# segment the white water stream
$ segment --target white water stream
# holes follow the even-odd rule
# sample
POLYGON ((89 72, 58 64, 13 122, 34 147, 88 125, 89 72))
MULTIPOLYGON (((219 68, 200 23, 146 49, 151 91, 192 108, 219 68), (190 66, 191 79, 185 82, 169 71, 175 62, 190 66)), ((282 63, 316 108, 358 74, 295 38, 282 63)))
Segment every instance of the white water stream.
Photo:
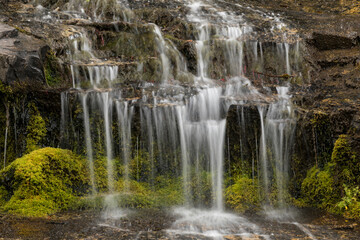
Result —
MULTIPOLYGON (((264 103, 265 95, 257 90, 245 75, 249 73, 244 62, 244 48, 251 49, 254 61, 260 65, 264 62, 263 44, 257 41, 249 42, 245 39, 255 30, 245 21, 243 16, 231 11, 222 9, 212 1, 194 1, 186 0, 186 5, 190 9, 186 19, 196 25, 195 43, 197 63, 194 92, 190 97, 185 96, 183 87, 172 85, 171 80, 177 76, 172 69, 188 74, 186 60, 173 44, 164 39, 161 28, 151 23, 161 66, 161 76, 159 90, 153 92, 151 96, 144 94, 141 100, 130 100, 122 99, 121 91, 111 89, 112 83, 117 80, 119 69, 117 65, 106 64, 93 53, 90 40, 85 32, 79 31, 70 38, 71 50, 69 56, 73 86, 79 90, 83 112, 86 149, 89 165, 92 190, 96 194, 94 170, 94 158, 92 137, 96 129, 92 129, 90 110, 100 109, 102 115, 106 161, 108 194, 105 200, 106 211, 104 216, 114 218, 123 216, 117 205, 115 162, 117 149, 120 145, 121 160, 124 165, 124 192, 129 192, 130 188, 129 164, 135 148, 132 144, 132 127, 135 110, 134 105, 138 103, 142 135, 140 140, 149 154, 150 168, 150 184, 152 185, 157 174, 172 165, 178 166, 174 173, 182 177, 185 202, 183 207, 173 210, 179 217, 168 233, 201 235, 220 239, 229 234, 247 237, 261 236, 267 240, 269 236, 261 235, 259 228, 242 217, 224 212, 224 155, 226 118, 230 105, 235 104, 241 106, 248 104, 258 106, 261 132, 259 139, 260 176, 264 194, 269 202, 269 194, 272 182, 276 182, 278 193, 278 207, 286 207, 289 160, 295 121, 288 86, 278 87, 276 99, 268 105, 264 103), (199 172, 209 172, 211 177, 211 206, 201 205, 199 199, 194 199, 195 194, 201 193, 201 181, 193 182, 199 172), (226 75, 221 81, 212 78, 211 71, 213 57, 211 53, 215 44, 221 49, 226 66, 226 75), (80 72, 87 72, 85 79, 90 85, 90 93, 83 93, 83 81, 80 72), (119 142, 115 142, 113 123, 115 118, 118 124, 119 142), (165 95, 160 92, 165 89, 180 90, 179 94, 165 95), (176 59, 175 67, 171 62, 171 53, 175 53, 176 59), (105 81, 108 89, 101 88, 105 81), (207 207, 208 211, 195 207, 207 207), (271 165, 276 167, 269 171, 271 165), (273 154, 268 154, 269 148, 273 154), (173 151, 168 153, 169 147, 173 151)), ((289 56, 289 44, 278 44, 278 54, 284 58, 284 70, 289 76, 292 72, 292 63, 289 56)), ((68 121, 66 94, 62 94, 62 124, 64 132, 68 121)), ((96 11, 92 14, 94 21, 101 21, 102 17, 98 1, 93 1, 96 11)), ((282 27, 277 17, 275 28, 282 27)), ((122 17, 125 21, 129 21, 125 12, 122 17)), ((136 149, 137 155, 139 146, 137 135, 136 149)), ((253 161, 252 172, 253 180, 255 167, 253 161)))

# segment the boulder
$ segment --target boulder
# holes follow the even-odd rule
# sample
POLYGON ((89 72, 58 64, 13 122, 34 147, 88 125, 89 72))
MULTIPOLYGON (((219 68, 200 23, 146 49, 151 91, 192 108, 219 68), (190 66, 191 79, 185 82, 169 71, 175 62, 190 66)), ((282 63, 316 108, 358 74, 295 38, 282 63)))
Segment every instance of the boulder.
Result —
POLYGON ((16 29, 0 22, 0 79, 2 83, 9 84, 13 84, 17 82, 24 83, 33 83, 37 85, 46 83, 44 75, 43 64, 46 54, 49 48, 43 41, 20 32, 16 29))

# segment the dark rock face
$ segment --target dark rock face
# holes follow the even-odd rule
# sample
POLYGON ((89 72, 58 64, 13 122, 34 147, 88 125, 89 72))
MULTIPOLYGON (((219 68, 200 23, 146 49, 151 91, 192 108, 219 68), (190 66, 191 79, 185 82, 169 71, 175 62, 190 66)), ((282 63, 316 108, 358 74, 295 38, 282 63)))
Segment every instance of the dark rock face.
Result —
POLYGON ((20 33, 16 29, 4 24, 0 24, 0 80, 4 83, 9 84, 13 84, 16 82, 24 82, 37 85, 46 83, 43 70, 43 63, 46 53, 49 48, 44 42, 33 37, 20 33))
POLYGON ((356 42, 356 40, 351 38, 333 35, 327 34, 323 34, 315 32, 313 35, 312 40, 314 46, 320 50, 344 49, 350 48, 354 46, 356 42))

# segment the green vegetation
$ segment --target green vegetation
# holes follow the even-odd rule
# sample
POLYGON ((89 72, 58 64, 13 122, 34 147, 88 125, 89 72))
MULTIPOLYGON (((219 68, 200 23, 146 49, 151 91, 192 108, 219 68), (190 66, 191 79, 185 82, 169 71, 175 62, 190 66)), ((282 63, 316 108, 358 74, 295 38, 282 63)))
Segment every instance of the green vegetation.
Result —
POLYGON ((10 165, 0 172, 0 181, 4 187, 0 189, 0 193, 2 201, 9 199, 3 206, 3 210, 15 214, 26 216, 44 216, 55 212, 59 210, 67 209, 72 202, 76 200, 76 196, 84 194, 88 182, 84 160, 67 150, 52 148, 44 148, 32 152, 14 161, 10 165))
POLYGON ((13 94, 13 90, 10 86, 6 85, 5 86, 1 80, 0 82, 0 95, 3 95, 8 96, 13 94))
MULTIPOLYGON (((4 170, 0 171, 0 198, 1 210, 13 214, 22 216, 41 217, 60 211, 70 209, 102 208, 108 193, 107 185, 107 177, 106 158, 100 155, 95 161, 95 180, 96 188, 99 191, 97 195, 89 195, 91 187, 86 166, 86 160, 68 150, 52 148, 43 148, 35 150, 28 154, 15 160, 8 166, 4 170)), ((181 178, 166 176, 158 176, 152 181, 145 179, 147 181, 138 181, 130 175, 130 179, 125 181, 124 175, 124 166, 120 164, 120 160, 116 159, 114 165, 116 174, 115 193, 114 198, 119 207, 134 208, 163 208, 182 204, 184 200, 181 178)), ((144 153, 139 161, 148 166, 145 162, 147 154, 144 153)), ((129 170, 137 176, 137 171, 129 170)))
MULTIPOLYGON (((134 180, 130 180, 127 182, 122 178, 119 179, 116 184, 116 190, 117 194, 115 194, 114 199, 119 207, 130 208, 140 208, 144 209, 154 208, 159 209, 183 204, 182 183, 179 178, 169 178, 164 176, 160 176, 155 179, 154 185, 144 182, 138 182, 134 180)), ((101 209, 104 205, 104 201, 107 196, 100 193, 96 197, 88 196, 84 197, 74 204, 72 207, 78 209, 96 208, 101 209)))
POLYGON ((357 156, 353 153, 350 145, 346 135, 341 135, 335 143, 331 158, 331 162, 335 164, 334 169, 334 173, 335 187, 339 189, 343 187, 344 184, 351 186, 354 184, 359 183, 360 165, 359 159, 357 159, 357 156))
POLYGON ((316 166, 319 167, 324 167, 331 157, 331 153, 333 149, 333 144, 331 134, 331 129, 330 116, 326 113, 321 111, 317 111, 313 113, 313 117, 310 121, 312 128, 312 135, 314 146, 316 166))
POLYGON ((46 60, 44 66, 44 70, 46 82, 47 82, 48 86, 52 87, 58 85, 60 82, 61 84, 61 75, 58 70, 60 66, 54 52, 53 51, 49 51, 46 56, 46 60))
POLYGON ((139 151, 139 153, 131 160, 129 165, 130 173, 131 177, 136 180, 145 182, 150 180, 151 176, 151 174, 154 170, 152 166, 151 167, 150 157, 148 153, 144 151, 139 151))
POLYGON ((360 214, 359 187, 360 163, 358 157, 353 152, 347 136, 345 135, 340 135, 336 142, 332 154, 331 161, 322 168, 319 168, 315 166, 308 171, 307 176, 302 183, 301 192, 302 190, 303 200, 306 204, 328 210, 328 211, 336 213, 343 214, 347 217, 360 219, 360 214))
POLYGON ((334 194, 334 182, 331 171, 332 165, 328 164, 324 170, 314 167, 308 171, 307 176, 304 180, 302 184, 301 190, 304 196, 305 203, 324 209, 331 210, 334 205, 338 199, 334 194))
POLYGON ((257 180, 250 179, 246 176, 242 176, 237 178, 234 182, 234 184, 228 187, 225 192, 226 196, 226 203, 232 208, 236 211, 242 213, 251 210, 255 210, 259 208, 261 200, 259 193, 260 188, 257 180))
POLYGON ((360 193, 359 186, 351 188, 349 188, 345 185, 344 184, 344 189, 345 195, 342 199, 337 205, 337 206, 341 212, 343 212, 345 217, 350 218, 360 218, 360 193))
POLYGON ((46 124, 44 120, 41 116, 37 108, 34 104, 29 104, 30 117, 29 120, 27 128, 26 147, 27 148, 26 152, 29 153, 35 150, 40 148, 41 141, 43 140, 47 133, 46 124))
POLYGON ((9 194, 5 187, 4 186, 0 186, 0 206, 6 205, 5 204, 8 199, 9 194))

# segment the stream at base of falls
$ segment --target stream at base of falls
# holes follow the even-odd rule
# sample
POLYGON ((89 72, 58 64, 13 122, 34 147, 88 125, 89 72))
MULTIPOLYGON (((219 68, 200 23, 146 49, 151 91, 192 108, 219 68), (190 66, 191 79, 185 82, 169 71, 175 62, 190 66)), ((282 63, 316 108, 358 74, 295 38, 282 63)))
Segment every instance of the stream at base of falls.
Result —
MULTIPOLYGON (((205 234, 196 233, 188 231, 172 231, 172 226, 177 223, 178 216, 175 211, 155 210, 127 210, 126 214, 122 217, 117 219, 103 219, 101 213, 92 211, 72 212, 53 215, 45 219, 35 219, 19 218, 8 216, 0 216, 2 220, 0 227, 0 239, 214 239, 216 232, 205 234)), ((305 210, 294 210, 297 216, 296 219, 302 222, 293 222, 290 217, 287 221, 279 221, 272 219, 261 214, 253 215, 246 215, 246 219, 240 216, 232 215, 232 220, 243 221, 242 226, 244 230, 253 230, 256 225, 256 231, 243 232, 239 234, 235 233, 224 235, 219 239, 274 239, 278 240, 287 239, 359 239, 360 233, 359 227, 351 221, 340 218, 321 212, 314 211, 312 208, 305 210)), ((189 214, 185 212, 181 214, 189 214)))

